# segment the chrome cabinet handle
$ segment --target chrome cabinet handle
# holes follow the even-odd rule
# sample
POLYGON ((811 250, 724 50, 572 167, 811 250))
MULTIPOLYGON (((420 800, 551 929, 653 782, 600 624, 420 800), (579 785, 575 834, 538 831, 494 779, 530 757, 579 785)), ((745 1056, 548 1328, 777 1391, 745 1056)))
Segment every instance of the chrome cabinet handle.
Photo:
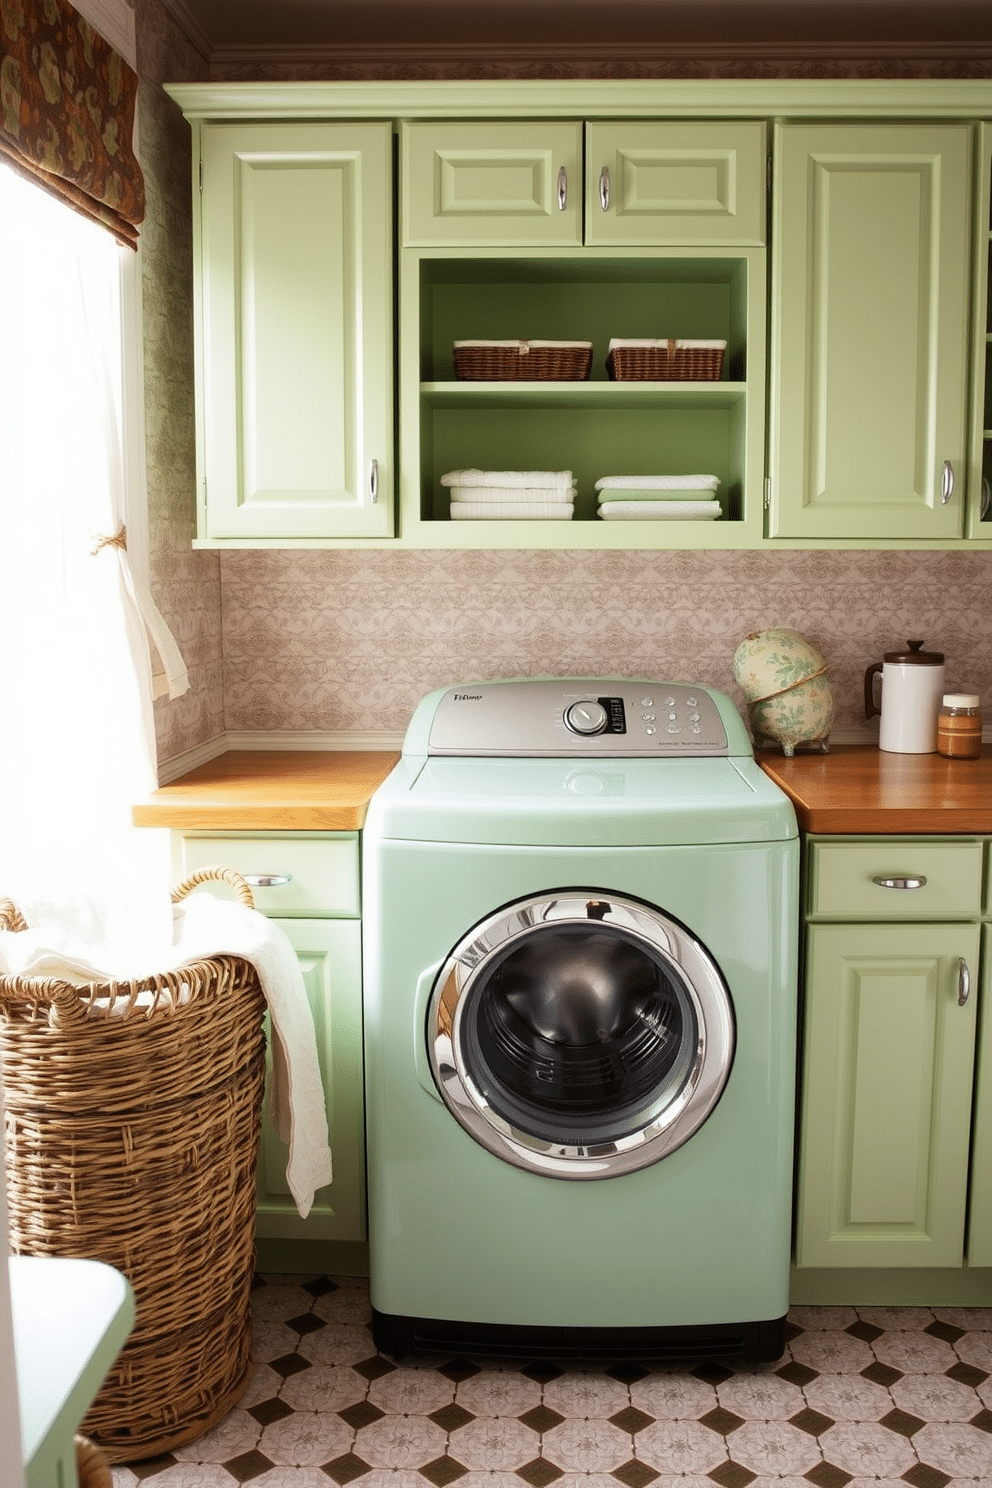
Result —
POLYGON ((370 463, 369 482, 369 493, 372 504, 377 504, 378 500, 379 476, 377 459, 373 458, 370 463))
POLYGON ((877 886, 889 889, 908 890, 923 888, 927 883, 927 878, 923 875, 916 877, 896 877, 874 876, 872 882, 877 886))
POLYGON ((965 958, 960 957, 958 967, 958 994, 957 999, 958 1005, 963 1007, 967 1002, 970 996, 971 984, 970 972, 965 958))
POLYGON ((610 175, 608 166, 604 166, 601 170, 599 180, 599 189, 601 209, 604 212, 608 211, 610 200, 610 175))
POLYGON ((955 482, 953 465, 951 461, 945 459, 943 463, 941 485, 941 504, 948 504, 953 494, 955 482))
POLYGON ((282 886, 292 881, 292 874, 244 874, 245 881, 251 888, 282 886))
POLYGON ((559 210, 565 211, 567 203, 567 172, 564 165, 560 167, 557 180, 557 194, 559 210))

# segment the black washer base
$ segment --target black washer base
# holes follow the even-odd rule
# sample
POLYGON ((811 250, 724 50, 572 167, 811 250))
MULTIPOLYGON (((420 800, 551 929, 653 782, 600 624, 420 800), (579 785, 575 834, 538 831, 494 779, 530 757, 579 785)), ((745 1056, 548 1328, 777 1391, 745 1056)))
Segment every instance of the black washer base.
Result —
POLYGON ((372 1337, 378 1351, 396 1358, 425 1353, 469 1356, 482 1359, 620 1362, 626 1360, 663 1363, 712 1359, 750 1367, 778 1360, 784 1353, 786 1318, 735 1324, 632 1328, 558 1327, 473 1323, 385 1314, 372 1308, 372 1337))

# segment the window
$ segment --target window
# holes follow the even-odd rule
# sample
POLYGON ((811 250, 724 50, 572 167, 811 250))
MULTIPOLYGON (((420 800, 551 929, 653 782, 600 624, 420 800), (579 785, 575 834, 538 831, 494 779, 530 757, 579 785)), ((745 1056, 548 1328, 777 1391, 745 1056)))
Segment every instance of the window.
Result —
MULTIPOLYGON (((132 250, 119 248, 110 234, 0 166, 0 326, 0 630, 5 646, 0 678, 0 893, 23 877, 97 882, 147 869, 162 850, 159 834, 135 831, 130 824, 130 806, 156 784, 148 633, 161 624, 157 611, 143 617, 130 566, 117 544, 124 517, 125 485, 122 403, 122 257, 132 250)), ((183 691, 186 679, 173 675, 172 691, 183 691)))

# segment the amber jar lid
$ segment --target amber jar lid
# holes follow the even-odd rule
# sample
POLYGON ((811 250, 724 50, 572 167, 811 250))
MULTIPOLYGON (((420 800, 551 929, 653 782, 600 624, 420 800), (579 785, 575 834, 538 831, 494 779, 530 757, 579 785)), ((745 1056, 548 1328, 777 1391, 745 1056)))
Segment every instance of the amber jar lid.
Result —
POLYGON ((922 649, 924 644, 923 640, 908 640, 909 651, 896 651, 884 653, 884 661, 888 663, 898 663, 931 666, 944 665, 944 653, 936 652, 929 652, 922 649))

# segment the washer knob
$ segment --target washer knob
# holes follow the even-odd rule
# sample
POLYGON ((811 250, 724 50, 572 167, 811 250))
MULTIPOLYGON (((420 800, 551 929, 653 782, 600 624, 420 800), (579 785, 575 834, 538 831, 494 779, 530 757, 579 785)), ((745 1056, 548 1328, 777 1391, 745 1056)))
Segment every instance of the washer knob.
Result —
POLYGON ((607 710, 598 701, 581 701, 569 705, 564 715, 565 724, 572 732, 584 736, 591 736, 603 732, 609 722, 607 710))

